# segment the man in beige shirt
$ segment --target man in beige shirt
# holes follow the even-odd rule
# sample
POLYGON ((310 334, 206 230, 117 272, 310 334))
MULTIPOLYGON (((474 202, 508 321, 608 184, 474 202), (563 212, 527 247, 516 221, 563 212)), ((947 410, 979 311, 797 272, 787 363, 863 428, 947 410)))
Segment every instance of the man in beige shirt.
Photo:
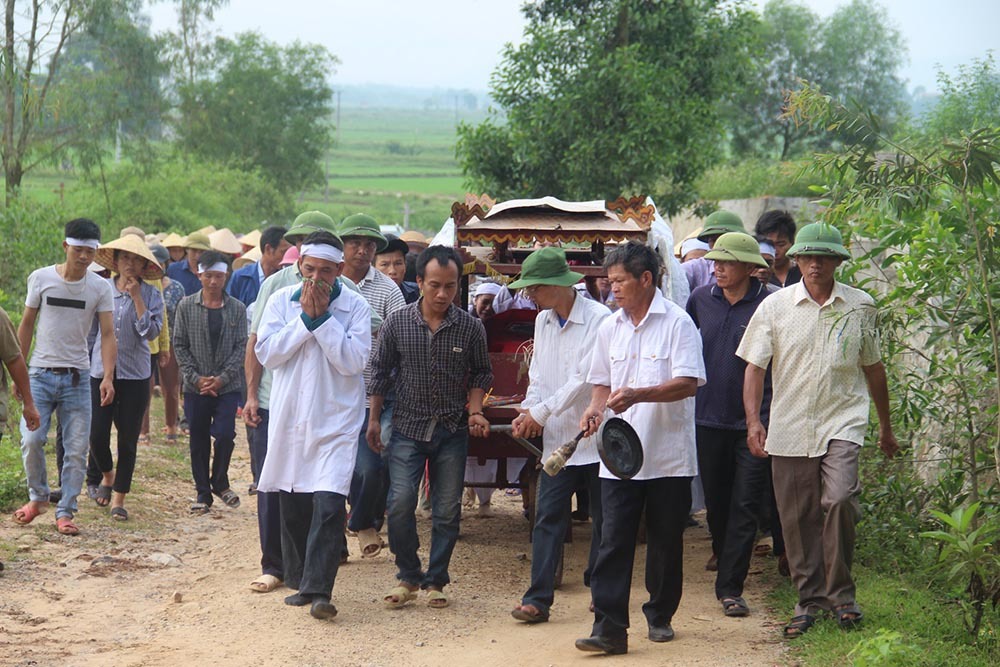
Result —
POLYGON ((744 386, 744 405, 747 417, 748 447, 757 457, 771 455, 775 491, 792 577, 800 594, 794 617, 784 629, 786 638, 798 637, 814 625, 817 615, 824 610, 833 612, 842 628, 854 627, 862 620, 850 571, 855 539, 855 526, 860 518, 858 456, 868 425, 869 393, 875 404, 879 422, 879 446, 890 458, 899 450, 890 422, 887 382, 879 347, 874 300, 866 293, 835 281, 834 274, 844 259, 850 258, 838 230, 824 222, 803 226, 788 254, 795 258, 803 274, 802 282, 786 287, 764 300, 750 321, 736 354, 747 362, 744 386), (772 364, 773 390, 769 431, 762 425, 759 414, 767 365, 772 364))

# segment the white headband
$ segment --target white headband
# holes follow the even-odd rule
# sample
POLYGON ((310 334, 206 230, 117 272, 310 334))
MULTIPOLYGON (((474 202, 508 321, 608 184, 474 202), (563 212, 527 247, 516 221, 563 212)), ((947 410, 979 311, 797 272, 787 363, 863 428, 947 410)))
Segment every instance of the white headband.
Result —
POLYGON ((475 292, 475 297, 486 295, 497 295, 502 291, 502 286, 496 283, 490 282, 482 282, 477 288, 475 292))
POLYGON ((343 262, 344 255, 342 250, 325 243, 317 243, 315 244, 303 244, 300 249, 300 257, 305 257, 307 256, 330 261, 335 263, 339 263, 343 262))
POLYGON ((82 239, 67 237, 65 239, 65 243, 70 246, 85 247, 96 250, 99 248, 100 242, 95 239, 82 239))
POLYGON ((767 241, 759 241, 760 254, 768 254, 773 256, 776 254, 776 250, 773 244, 767 241))
POLYGON ((228 273, 228 265, 224 262, 217 262, 211 265, 200 264, 198 265, 199 273, 204 273, 210 271, 212 271, 224 273, 228 273))
POLYGON ((681 250, 680 254, 682 258, 688 253, 694 250, 709 250, 708 244, 696 238, 684 240, 681 246, 681 250))

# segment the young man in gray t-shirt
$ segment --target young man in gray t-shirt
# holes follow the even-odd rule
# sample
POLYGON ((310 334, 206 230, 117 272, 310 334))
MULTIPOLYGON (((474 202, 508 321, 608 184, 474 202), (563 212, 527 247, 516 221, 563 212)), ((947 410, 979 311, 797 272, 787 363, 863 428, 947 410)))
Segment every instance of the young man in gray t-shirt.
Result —
POLYGON ((56 510, 57 528, 61 534, 74 535, 80 533, 73 520, 86 469, 92 408, 87 374, 90 364, 87 336, 96 316, 100 325, 101 358, 106 371, 100 389, 102 406, 110 403, 113 397, 114 366, 117 352, 112 319, 113 297, 110 283, 87 270, 94 258, 100 242, 100 229, 88 219, 76 219, 66 224, 63 247, 67 260, 63 263, 38 269, 29 276, 25 309, 18 332, 21 350, 29 351, 37 324, 36 346, 30 357, 31 392, 40 417, 40 427, 32 431, 22 418, 22 454, 29 490, 29 502, 14 512, 14 522, 24 526, 46 510, 49 498, 44 447, 53 412, 57 414, 65 450, 62 474, 62 495, 56 510))

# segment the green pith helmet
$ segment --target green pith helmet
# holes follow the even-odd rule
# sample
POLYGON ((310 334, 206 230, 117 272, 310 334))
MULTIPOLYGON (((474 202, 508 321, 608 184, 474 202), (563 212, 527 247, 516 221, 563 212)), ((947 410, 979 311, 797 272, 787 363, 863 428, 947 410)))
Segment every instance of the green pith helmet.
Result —
POLYGON ((518 289, 536 285, 552 285, 569 287, 580 281, 585 276, 570 269, 565 257, 565 252, 562 248, 552 247, 545 247, 535 251, 528 256, 522 264, 521 277, 507 286, 512 289, 518 289))
POLYGON ((291 227, 285 234, 285 239, 291 242, 298 237, 304 237, 316 231, 326 231, 336 234, 336 226, 333 220, 328 215, 316 210, 302 212, 294 221, 291 227))
POLYGON ((707 242, 710 237, 717 236, 730 232, 745 232, 746 229, 740 217, 734 213, 726 210, 718 210, 709 215, 705 220, 703 228, 697 238, 702 241, 707 242))
POLYGON ((212 249, 211 246, 210 241, 207 235, 199 232, 193 232, 185 237, 184 246, 185 249, 190 249, 206 251, 212 249))
POLYGON ((343 239, 351 237, 357 237, 370 238, 376 242, 376 253, 382 250, 388 245, 388 241, 382 233, 378 224, 371 216, 361 213, 357 213, 349 216, 342 221, 338 235, 343 239))
POLYGON ((848 259, 852 258, 849 252, 844 246, 842 236, 839 230, 829 224, 821 222, 807 224, 796 233, 795 244, 785 253, 791 257, 802 255, 818 255, 833 256, 848 259))
POLYGON ((703 257, 717 261, 732 261, 752 264, 766 268, 768 265, 761 255, 758 242, 748 234, 739 232, 730 232, 722 235, 717 239, 713 248, 703 257))

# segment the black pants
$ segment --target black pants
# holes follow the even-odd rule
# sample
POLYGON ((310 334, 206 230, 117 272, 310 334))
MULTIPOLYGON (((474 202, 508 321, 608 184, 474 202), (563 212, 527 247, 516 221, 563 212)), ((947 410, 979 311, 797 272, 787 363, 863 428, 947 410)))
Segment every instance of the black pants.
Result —
POLYGON ((764 492, 769 479, 770 459, 753 456, 747 448, 747 431, 720 429, 698 426, 696 432, 699 464, 705 495, 709 528, 712 536, 713 550, 719 561, 715 587, 717 598, 741 596, 749 567, 758 528, 758 516, 764 492))
POLYGON ((108 473, 115 467, 111 450, 111 429, 113 424, 117 430, 117 467, 113 490, 120 493, 129 493, 136 463, 137 444, 149 396, 149 378, 138 380, 115 379, 113 384, 115 393, 113 401, 108 406, 101 406, 100 379, 91 377, 92 415, 90 438, 90 450, 86 478, 88 486, 100 485, 103 473, 108 473))
MULTIPOLYGON (((257 500, 259 536, 262 556, 261 563, 262 574, 269 574, 283 580, 283 573, 281 543, 281 522, 279 492, 263 493, 256 493, 257 500)), ((251 455, 251 465, 254 484, 258 483, 267 452, 269 411, 265 409, 257 409, 261 420, 257 427, 246 427, 251 455)))
POLYGON ((228 470, 234 446, 235 430, 235 416, 240 396, 239 392, 228 392, 217 397, 190 393, 184 393, 184 407, 189 420, 191 465, 198 501, 210 506, 213 502, 213 493, 220 494, 230 489, 228 470), (214 437, 214 456, 212 456, 212 441, 214 437))
POLYGON ((681 599, 683 578, 683 536, 691 506, 691 477, 666 477, 648 480, 601 479, 603 520, 601 544, 591 578, 591 589, 595 610, 595 619, 592 634, 612 638, 626 637, 629 624, 629 601, 637 535, 642 511, 646 507, 647 551, 645 573, 645 583, 651 599, 642 606, 649 626, 663 626, 670 623, 681 599))
POLYGON ((305 596, 316 596, 330 598, 339 566, 341 553, 345 539, 346 497, 337 493, 321 491, 313 493, 298 493, 280 492, 281 533, 282 555, 284 565, 285 585, 305 596))

